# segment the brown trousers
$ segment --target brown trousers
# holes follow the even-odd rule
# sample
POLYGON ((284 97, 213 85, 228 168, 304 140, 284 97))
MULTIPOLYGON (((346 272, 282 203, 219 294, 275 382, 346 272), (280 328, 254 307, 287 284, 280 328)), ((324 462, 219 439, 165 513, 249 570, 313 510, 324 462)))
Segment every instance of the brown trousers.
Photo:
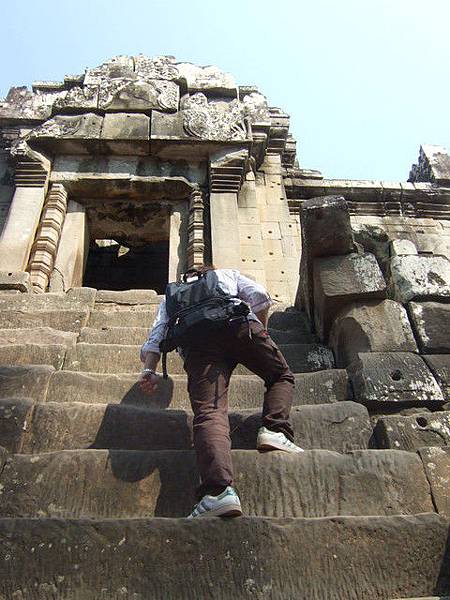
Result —
POLYGON ((293 442, 293 432, 289 419, 294 387, 294 377, 280 351, 261 324, 255 321, 240 323, 234 323, 213 337, 184 350, 185 357, 184 368, 188 376, 188 389, 194 417, 193 425, 194 443, 201 482, 197 492, 198 500, 207 493, 216 495, 233 482, 233 469, 231 455, 231 442, 228 415, 228 390, 231 374, 239 362, 264 380, 266 388, 263 405, 262 418, 263 425, 270 430, 282 432, 293 442))

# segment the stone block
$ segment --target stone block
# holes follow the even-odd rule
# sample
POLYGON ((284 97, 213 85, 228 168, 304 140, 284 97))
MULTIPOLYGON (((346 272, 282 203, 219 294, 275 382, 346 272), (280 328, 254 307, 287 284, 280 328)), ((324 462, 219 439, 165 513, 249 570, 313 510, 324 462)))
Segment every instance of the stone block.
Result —
POLYGON ((442 256, 418 255, 416 256, 397 256, 392 259, 390 265, 391 277, 390 286, 395 299, 402 303, 406 303, 414 299, 450 298, 450 264, 448 259, 442 256))
POLYGON ((121 140, 148 140, 150 135, 150 120, 148 116, 142 114, 124 113, 113 113, 105 115, 101 135, 102 139, 121 140))
POLYGON ((53 293, 22 295, 6 294, 0 295, 0 311, 10 311, 17 310, 25 312, 31 312, 37 310, 41 311, 54 310, 78 310, 88 308, 93 306, 95 299, 96 290, 89 288, 74 288, 66 293, 53 293))
POLYGON ((426 355, 423 357, 428 366, 436 379, 443 392, 444 399, 450 402, 450 354, 445 355, 426 355))
MULTIPOLYGON (((2 503, 0 511, 2 518, 47 517, 70 518, 96 518, 183 517, 189 513, 195 501, 195 487, 199 483, 194 451, 165 450, 154 452, 92 450, 77 450, 33 455, 15 455, 8 460, 0 478, 2 489, 2 503)), ((428 484, 419 455, 409 452, 363 450, 344 455, 324 450, 305 451, 301 456, 284 453, 259 453, 255 450, 232 450, 232 456, 236 486, 245 515, 280 517, 321 517, 343 515, 389 515, 434 512, 428 484)))
POLYGON ((421 353, 428 354, 450 353, 450 304, 434 302, 410 302, 408 305, 408 310, 421 353))
POLYGON ((147 328, 151 327, 156 316, 158 307, 157 305, 148 310, 127 310, 123 311, 111 309, 106 310, 98 309, 91 311, 88 322, 88 326, 92 328, 115 327, 143 327, 147 328))
MULTIPOLYGON (((62 402, 54 403, 49 401, 34 406, 33 417, 22 437, 21 453, 37 453, 54 451, 95 448, 100 449, 147 450, 189 450, 192 446, 192 413, 184 410, 151 410, 137 406, 121 404, 95 404, 62 402)), ((352 450, 367 449, 372 435, 372 428, 367 410, 362 405, 349 401, 328 404, 296 406, 292 409, 291 418, 297 443, 306 449, 326 449, 338 452, 348 452, 352 450)), ((243 409, 229 413, 232 447, 238 449, 255 449, 257 431, 261 424, 261 409, 243 409)), ((9 450, 8 445, 2 444, 9 450)))
POLYGON ((328 337, 329 331, 336 315, 348 304, 356 300, 384 298, 386 294, 386 285, 382 274, 374 255, 369 253, 361 254, 352 253, 342 256, 335 256, 315 259, 313 265, 314 289, 314 317, 315 327, 320 339, 324 342, 328 337))
POLYGON ((54 367, 44 365, 10 366, 2 365, 0 368, 0 398, 29 398, 37 402, 41 402, 45 401, 51 376, 55 371, 54 367))
POLYGON ((7 290, 17 290, 20 292, 31 292, 30 279, 30 274, 26 272, 19 271, 11 272, 4 271, 0 271, 0 291, 7 290))
POLYGON ((153 110, 151 114, 151 139, 182 139, 186 140, 188 139, 192 140, 191 136, 188 135, 184 128, 184 122, 183 113, 180 111, 173 114, 168 114, 155 110, 153 110))
POLYGON ((48 365, 52 366, 56 369, 61 369, 63 365, 67 349, 67 345, 57 344, 51 344, 53 345, 35 343, 29 344, 11 344, 0 346, 0 364, 7 365, 48 365))
POLYGON ((89 314, 89 310, 33 310, 29 312, 21 309, 11 311, 5 310, 0 310, 0 328, 24 328, 47 327, 59 330, 79 332, 88 322, 89 314))
POLYGON ((358 358, 359 352, 385 352, 389 351, 418 352, 417 347, 406 311, 402 305, 391 300, 369 301, 365 303, 357 303, 343 309, 336 318, 330 331, 329 344, 334 353, 338 367, 345 367, 358 358))
POLYGON ((33 407, 33 401, 30 399, 2 399, 0 402, 0 436, 1 446, 11 453, 21 453, 27 430, 29 428, 33 407))
POLYGON ((450 469, 450 447, 440 447, 420 448, 418 452, 422 460, 426 475, 430 485, 434 505, 436 506, 437 512, 448 519, 450 519, 450 487, 449 483, 450 469))
POLYGON ((395 239, 390 242, 389 247, 389 253, 391 257, 397 256, 418 255, 417 249, 414 243, 407 239, 395 239))
POLYGON ((226 521, 212 518, 189 521, 182 519, 122 519, 87 520, 67 519, 0 519, 0 554, 10 558, 4 561, 0 592, 5 598, 14 598, 15 591, 20 590, 25 598, 58 596, 59 578, 63 577, 64 593, 69 598, 136 598, 243 598, 247 597, 300 598, 317 597, 329 600, 360 599, 380 600, 410 596, 444 595, 449 589, 448 521, 436 514, 379 517, 331 517, 319 519, 279 519, 248 517, 226 521), (270 539, 270 553, 266 550, 270 539), (199 578, 199 564, 203 566, 199 578))
POLYGON ((421 357, 411 353, 397 352, 373 353, 360 353, 357 360, 350 364, 347 369, 353 389, 355 400, 371 407, 381 406, 387 403, 404 403, 416 406, 434 405, 438 403, 443 403, 444 399, 436 380, 421 357))
MULTIPOLYGON (((187 391, 187 380, 185 375, 173 375, 166 381, 160 382, 157 392, 152 395, 142 394, 138 384, 139 374, 124 374, 120 375, 66 371, 56 371, 50 380, 47 397, 49 402, 117 403, 134 405, 143 408, 175 408, 190 409, 190 404, 187 391)), ((346 370, 333 369, 295 375, 294 405, 330 403, 350 399, 346 370)), ((241 375, 232 375, 228 397, 230 409, 245 408, 258 408, 262 406, 265 388, 263 382, 255 376, 241 375)), ((0 384, 2 379, 0 369, 0 384)), ((20 389, 19 382, 16 389, 20 389)), ((39 396, 36 400, 43 399, 39 396)))
POLYGON ((68 348, 76 346, 77 334, 73 332, 60 331, 47 327, 38 327, 36 328, 20 328, 0 329, 0 347, 11 345, 31 345, 35 344, 42 345, 60 345, 68 348))
POLYGON ((314 302, 313 293, 313 262, 315 258, 323 256, 332 256, 346 254, 353 252, 355 247, 347 204, 343 196, 327 196, 303 201, 300 211, 302 250, 300 268, 300 279, 298 295, 298 304, 312 319, 314 302))
POLYGON ((138 305, 157 304, 161 301, 162 296, 160 296, 153 290, 136 289, 136 290, 115 291, 109 290, 98 290, 96 296, 95 301, 96 305, 99 304, 138 305))
POLYGON ((450 412, 442 411, 443 412, 423 413, 418 413, 411 415, 400 415, 384 416, 378 419, 374 431, 375 436, 378 447, 414 451, 422 447, 445 447, 450 445, 450 412))

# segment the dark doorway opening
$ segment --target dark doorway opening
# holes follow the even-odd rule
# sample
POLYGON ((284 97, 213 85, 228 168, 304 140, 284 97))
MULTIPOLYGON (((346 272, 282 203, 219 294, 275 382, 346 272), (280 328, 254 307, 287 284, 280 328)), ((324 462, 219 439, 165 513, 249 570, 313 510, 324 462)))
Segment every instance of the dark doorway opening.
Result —
POLYGON ((168 282, 169 240, 154 242, 134 247, 128 247, 121 245, 113 240, 93 240, 90 245, 84 277, 84 286, 107 290, 148 289, 152 289, 161 294, 163 293, 168 282))

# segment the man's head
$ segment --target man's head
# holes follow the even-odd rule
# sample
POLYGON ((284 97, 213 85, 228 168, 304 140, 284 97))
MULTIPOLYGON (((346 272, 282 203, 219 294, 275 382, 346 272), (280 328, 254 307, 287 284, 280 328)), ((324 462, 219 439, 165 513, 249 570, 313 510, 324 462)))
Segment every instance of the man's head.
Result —
POLYGON ((204 264, 188 269, 183 276, 183 281, 187 281, 199 276, 203 275, 207 272, 211 270, 215 270, 217 268, 212 264, 204 264))

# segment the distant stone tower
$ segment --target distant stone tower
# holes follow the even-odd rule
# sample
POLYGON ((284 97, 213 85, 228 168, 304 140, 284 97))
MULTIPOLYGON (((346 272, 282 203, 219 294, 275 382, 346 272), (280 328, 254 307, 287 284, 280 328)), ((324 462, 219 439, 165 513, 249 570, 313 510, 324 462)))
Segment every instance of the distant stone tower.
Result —
POLYGON ((13 87, 0 108, 0 600, 390 600, 446 597, 450 594, 450 237, 450 159, 444 147, 423 145, 407 182, 331 180, 298 164, 286 114, 270 105, 255 87, 237 86, 233 78, 214 67, 199 67, 167 57, 119 56, 78 76, 67 76, 63 82, 35 82, 32 91, 13 87), (306 452, 295 455, 255 451, 264 387, 258 378, 239 365, 229 387, 230 425, 235 482, 245 516, 234 520, 183 518, 192 510, 197 474, 192 446, 192 415, 182 358, 173 353, 168 356, 170 379, 162 381, 154 396, 145 396, 137 383, 142 367, 138 353, 154 318, 166 283, 202 261, 237 269, 267 286, 274 300, 267 330, 287 359, 297 381, 291 415, 297 442, 306 452))

